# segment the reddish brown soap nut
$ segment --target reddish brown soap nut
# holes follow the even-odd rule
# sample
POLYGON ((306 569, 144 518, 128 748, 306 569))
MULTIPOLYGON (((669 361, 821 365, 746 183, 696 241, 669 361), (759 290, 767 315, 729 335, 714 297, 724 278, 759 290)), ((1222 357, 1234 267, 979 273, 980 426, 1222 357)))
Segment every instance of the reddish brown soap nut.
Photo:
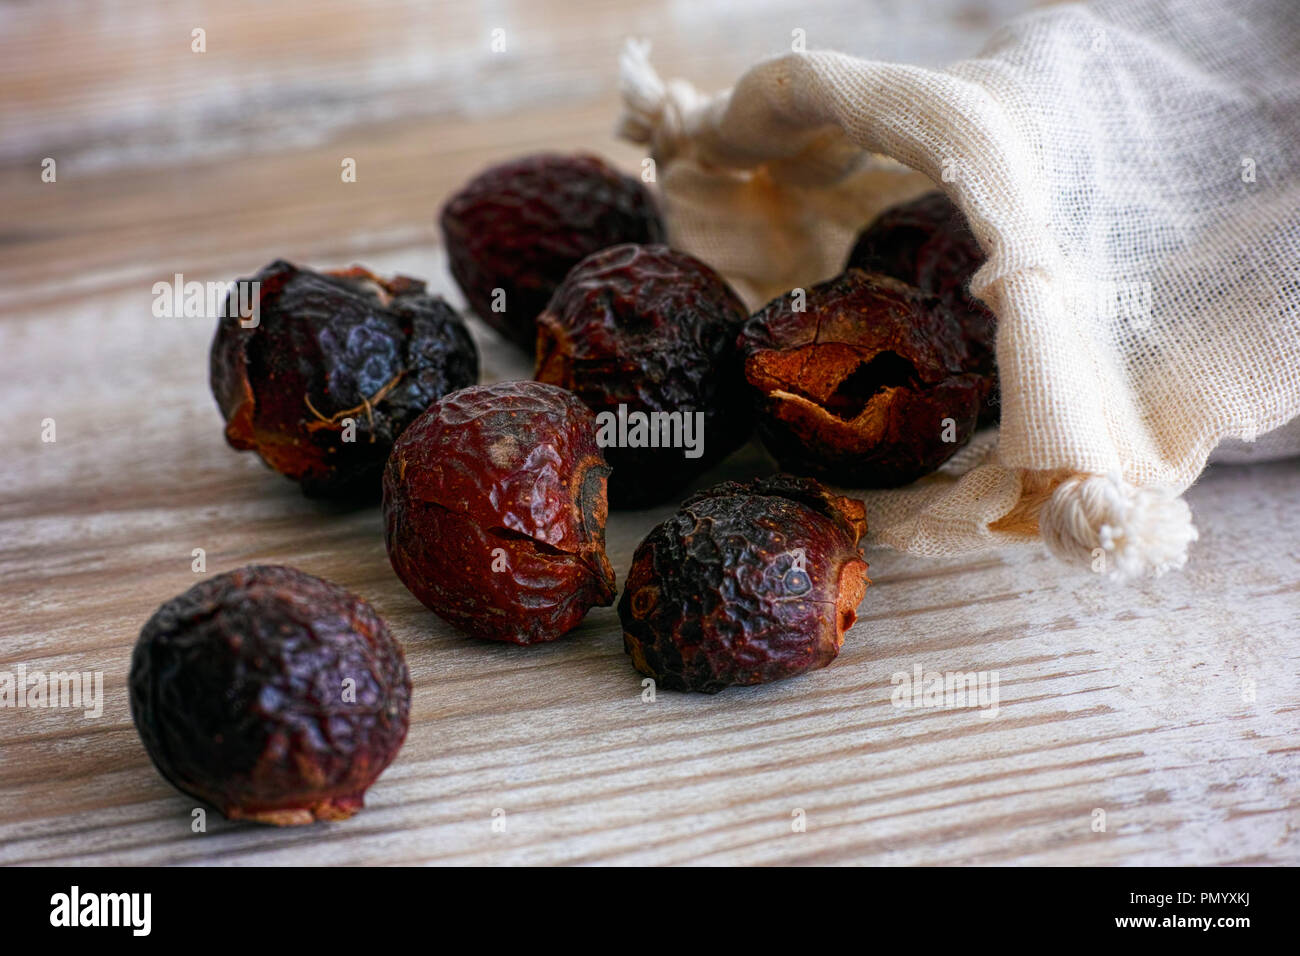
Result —
POLYGON ((593 414, 572 393, 548 384, 520 380, 467 388, 441 399, 407 429, 394 448, 384 475, 384 508, 387 548, 394 570, 414 596, 449 623, 474 637, 523 644, 554 640, 575 627, 591 607, 613 604, 615 579, 604 550, 609 468, 597 446, 593 414))
POLYGON ((757 404, 757 428, 767 448, 787 471, 814 476, 845 487, 890 487, 906 484, 935 470, 969 439, 975 428, 984 377, 966 370, 966 351, 959 328, 944 306, 908 285, 883 275, 850 269, 843 275, 808 289, 803 311, 792 292, 775 300, 750 318, 740 337, 745 374, 757 404))
POLYGON ((832 494, 810 479, 779 475, 746 483, 727 482, 689 498, 675 515, 655 528, 637 548, 619 605, 625 645, 636 668, 669 689, 713 693, 730 686, 762 684, 824 667, 836 657, 868 584, 867 566, 857 547, 867 528, 862 502, 832 494))
POLYGON ((569 270, 586 256, 602 248, 626 242, 651 243, 664 241, 665 231, 651 195, 639 180, 622 174, 595 156, 545 153, 527 156, 486 169, 446 203, 439 215, 452 273, 476 314, 512 342, 531 353, 536 345, 536 320, 569 270), (504 303, 496 296, 496 289, 504 292, 504 303))
POLYGON ((608 485, 611 506, 641 507, 664 501, 746 441, 751 431, 751 411, 734 343, 749 313, 731 287, 713 269, 694 257, 661 245, 623 244, 596 252, 574 267, 539 318, 536 378, 572 390, 598 415, 611 422, 619 415, 644 415, 651 426, 638 440, 648 446, 608 445, 603 450, 613 471, 608 485), (686 439, 700 443, 698 457, 687 457, 686 439), (657 447, 648 447, 651 434, 657 447))
POLYGON ((427 294, 422 281, 400 276, 385 281, 360 267, 320 274, 277 260, 250 279, 259 284, 257 325, 245 329, 231 298, 210 348, 211 387, 226 423, 225 435, 232 448, 255 451, 269 467, 300 483, 306 495, 376 500, 383 466, 396 436, 433 401, 452 390, 475 383, 478 372, 478 354, 461 320, 441 298, 427 294))
POLYGON ((933 191, 885 210, 858 236, 845 267, 885 273, 937 297, 949 309, 962 329, 967 348, 967 369, 985 376, 980 424, 994 424, 999 418, 996 360, 996 316, 969 291, 970 280, 986 259, 960 210, 943 192, 933 191))
POLYGON ((217 807, 226 817, 282 825, 344 819, 362 808, 364 793, 398 753, 408 730, 411 685, 402 650, 370 604, 336 585, 286 566, 250 566, 204 580, 161 606, 144 626, 132 656, 129 682, 131 713, 147 752, 161 774, 178 789, 217 807))

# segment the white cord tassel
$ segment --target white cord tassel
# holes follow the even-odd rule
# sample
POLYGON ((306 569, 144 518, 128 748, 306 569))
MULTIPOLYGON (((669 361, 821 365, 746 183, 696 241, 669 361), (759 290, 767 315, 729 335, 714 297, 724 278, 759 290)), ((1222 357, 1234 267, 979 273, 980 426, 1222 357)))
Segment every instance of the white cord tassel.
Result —
POLYGON ((688 140, 698 112, 709 101, 693 85, 683 80, 672 80, 666 85, 649 62, 650 41, 629 38, 620 55, 620 90, 623 101, 623 111, 617 125, 617 135, 634 143, 650 144, 656 161, 663 162, 674 158, 688 140))
POLYGON ((1117 475, 1071 477, 1058 486, 1049 501, 1042 507, 1039 517, 1040 532, 1049 550, 1062 560, 1078 564, 1086 564, 1117 579, 1132 579, 1151 572, 1158 576, 1186 564, 1188 546, 1199 537, 1186 502, 1166 489, 1135 488, 1117 475))

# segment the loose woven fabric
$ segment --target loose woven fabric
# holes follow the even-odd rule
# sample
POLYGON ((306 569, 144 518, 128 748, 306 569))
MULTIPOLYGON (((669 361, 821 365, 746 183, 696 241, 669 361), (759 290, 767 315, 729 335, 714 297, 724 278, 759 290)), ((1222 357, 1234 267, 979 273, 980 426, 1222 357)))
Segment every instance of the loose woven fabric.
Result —
POLYGON ((680 80, 664 84, 649 65, 647 48, 631 42, 623 57, 624 137, 651 146, 674 243, 712 262, 756 302, 839 273, 855 233, 881 208, 938 184, 961 207, 988 258, 971 287, 997 314, 1002 413, 999 433, 982 435, 935 476, 902 490, 865 493, 876 541, 914 553, 948 555, 1041 537, 1054 554, 1121 577, 1181 567, 1196 531, 1182 496, 1222 440, 1235 461, 1300 454, 1300 284, 1300 9, 1293 0, 1122 2, 1054 7, 1013 21, 974 59, 937 71, 826 52, 793 53, 754 65, 730 91, 705 97, 680 80))

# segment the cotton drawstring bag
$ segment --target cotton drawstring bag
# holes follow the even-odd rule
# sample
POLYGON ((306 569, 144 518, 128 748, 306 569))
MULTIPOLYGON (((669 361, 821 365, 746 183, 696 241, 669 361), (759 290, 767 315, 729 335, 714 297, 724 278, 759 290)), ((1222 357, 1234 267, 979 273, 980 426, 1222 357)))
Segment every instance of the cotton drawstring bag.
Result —
POLYGON ((755 304, 838 274, 856 233, 881 209, 938 185, 958 204, 988 257, 970 287, 998 316, 1001 429, 982 433, 936 474, 904 489, 865 492, 876 543, 935 557, 1040 538, 1055 555, 1122 578, 1181 567, 1197 534, 1183 495, 1218 447, 1224 460, 1262 460, 1300 454, 1300 8, 1294 0, 1124 0, 1049 8, 1011 22, 973 59, 939 70, 861 59, 838 52, 795 52, 757 63, 728 91, 705 96, 682 80, 665 83, 654 73, 646 46, 630 40, 621 62, 624 138, 649 145, 674 243, 715 265, 755 304))

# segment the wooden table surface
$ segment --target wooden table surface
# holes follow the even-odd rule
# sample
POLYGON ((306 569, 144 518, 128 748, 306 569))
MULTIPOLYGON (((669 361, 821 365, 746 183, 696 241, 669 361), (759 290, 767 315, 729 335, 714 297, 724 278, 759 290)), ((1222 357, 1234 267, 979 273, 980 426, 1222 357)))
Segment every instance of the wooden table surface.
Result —
MULTIPOLYGON (((278 256, 321 267, 353 263, 425 277, 457 302, 432 218, 445 195, 488 162, 541 148, 592 148, 633 169, 639 153, 613 140, 615 52, 625 34, 653 37, 661 71, 721 88, 757 57, 787 48, 792 28, 854 53, 935 63, 973 52, 999 17, 1025 3, 911 5, 834 2, 803 13, 797 4, 672 3, 423 4, 253 3, 113 4, 111 15, 64 3, 14 5, 0 12, 0 308, 0 677, 17 669, 103 671, 103 716, 65 709, 0 708, 0 864, 572 863, 1177 864, 1300 862, 1300 468, 1293 462, 1211 469, 1187 495, 1202 535, 1184 572, 1126 587, 1065 569, 1036 548, 935 561, 869 548, 873 582, 837 662, 801 679, 709 697, 661 692, 649 703, 623 649, 614 609, 597 609, 563 641, 530 649, 480 644, 456 634, 411 598, 388 567, 377 509, 342 511, 303 499, 292 485, 225 445, 205 374, 212 321, 151 316, 154 281, 233 279, 278 256), (351 821, 289 829, 230 824, 211 812, 206 833, 191 832, 193 803, 152 769, 131 723, 124 685, 130 652, 141 625, 159 603, 194 584, 192 549, 205 548, 209 575, 252 562, 287 562, 370 598, 404 643, 415 689, 407 744, 351 821), (997 672, 999 712, 895 707, 893 674, 924 671, 997 672), (358 182, 340 182, 341 158, 357 159, 358 182), (192 28, 206 28, 208 53, 190 52, 192 28), (505 29, 506 53, 489 52, 491 29, 505 29), (57 160, 57 182, 41 182, 41 159, 57 160), (56 422, 56 442, 41 441, 46 418, 56 422)), ((612 518, 608 552, 621 580, 639 539, 672 507, 612 518)), ((487 378, 528 377, 528 366, 475 320, 487 378)), ((707 480, 769 467, 751 446, 707 480)))

